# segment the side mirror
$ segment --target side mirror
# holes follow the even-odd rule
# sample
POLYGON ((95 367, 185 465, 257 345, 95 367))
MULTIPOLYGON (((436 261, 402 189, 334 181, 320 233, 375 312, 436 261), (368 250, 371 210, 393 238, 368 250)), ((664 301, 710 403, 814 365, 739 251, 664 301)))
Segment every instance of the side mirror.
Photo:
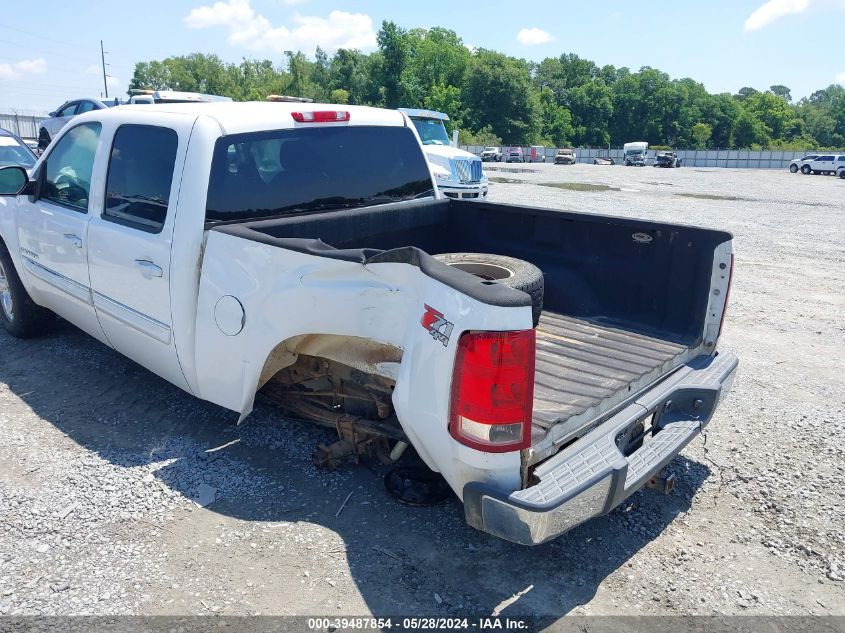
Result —
POLYGON ((57 113, 56 111, 52 111, 48 113, 48 117, 52 118, 55 117, 56 117, 57 113))
POLYGON ((17 166, 0 167, 0 196, 17 196, 23 191, 29 181, 27 173, 23 167, 17 166))

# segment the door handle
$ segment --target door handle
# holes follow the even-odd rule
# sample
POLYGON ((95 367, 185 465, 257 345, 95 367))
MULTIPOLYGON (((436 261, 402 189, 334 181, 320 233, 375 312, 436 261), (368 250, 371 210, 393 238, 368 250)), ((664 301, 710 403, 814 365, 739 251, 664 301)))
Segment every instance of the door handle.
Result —
POLYGON ((77 248, 82 248, 82 239, 78 236, 74 234, 64 234, 64 239, 69 241, 77 248))
POLYGON ((155 277, 159 278, 163 276, 162 268, 149 260, 137 259, 134 262, 141 272, 143 277, 147 279, 151 279, 155 277))

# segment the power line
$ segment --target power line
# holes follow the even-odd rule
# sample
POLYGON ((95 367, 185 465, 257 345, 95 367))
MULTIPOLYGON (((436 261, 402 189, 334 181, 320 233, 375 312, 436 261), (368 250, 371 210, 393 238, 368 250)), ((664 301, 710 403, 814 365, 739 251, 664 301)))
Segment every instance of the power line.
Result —
MULTIPOLYGON (((77 43, 73 43, 45 36, 43 34, 37 33, 6 25, 0 24, 0 28, 8 29, 38 38, 39 40, 46 40, 67 46, 69 46, 88 51, 88 47, 77 43)), ((121 56, 115 55, 113 56, 119 59, 123 59, 128 63, 134 64, 136 62, 121 56)), ((31 46, 34 44, 28 44, 25 46, 31 46)))
MULTIPOLYGON (((79 84, 71 85, 60 84, 53 82, 43 82, 33 81, 26 79, 21 80, 11 80, 17 83, 26 86, 32 85, 33 86, 44 86, 50 88, 68 89, 71 90, 79 88, 79 84)), ((86 77, 90 77, 91 81, 95 81, 95 75, 86 75, 86 77)))
MULTIPOLYGON (((38 51, 39 53, 43 52, 60 56, 64 59, 78 61, 86 63, 92 63, 92 59, 84 59, 80 57, 69 55, 63 52, 58 52, 54 50, 46 49, 42 46, 38 46, 38 51)), ((25 44, 4 38, 0 38, 0 42, 15 46, 20 46, 31 47, 33 44, 25 44)), ((18 61, 24 61, 23 59, 18 61)))

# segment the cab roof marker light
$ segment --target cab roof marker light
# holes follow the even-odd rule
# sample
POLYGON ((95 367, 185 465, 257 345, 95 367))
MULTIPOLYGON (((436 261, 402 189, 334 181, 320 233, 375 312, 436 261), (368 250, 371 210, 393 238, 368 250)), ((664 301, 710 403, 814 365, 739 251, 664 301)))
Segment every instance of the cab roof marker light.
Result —
POLYGON ((348 122, 350 119, 350 112, 346 111, 301 111, 291 113, 292 117, 296 122, 303 123, 321 123, 348 122))

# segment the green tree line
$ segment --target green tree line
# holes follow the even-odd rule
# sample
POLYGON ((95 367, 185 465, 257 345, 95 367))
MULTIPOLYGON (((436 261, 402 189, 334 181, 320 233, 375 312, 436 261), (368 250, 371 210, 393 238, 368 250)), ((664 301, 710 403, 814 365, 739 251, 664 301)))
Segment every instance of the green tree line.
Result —
POLYGON ((796 149, 845 148, 845 88, 834 84, 794 103, 788 87, 776 84, 763 92, 746 86, 736 94, 712 94, 691 78, 676 79, 648 66, 634 72, 625 67, 601 66, 569 52, 534 63, 487 49, 469 50, 455 32, 444 28, 406 30, 386 20, 378 33, 378 49, 370 54, 340 48, 332 57, 318 48, 312 60, 301 52, 288 51, 280 61, 245 59, 239 64, 225 62, 215 55, 198 53, 136 64, 129 89, 172 89, 230 96, 236 100, 263 100, 268 94, 289 94, 329 102, 395 107, 423 107, 449 113, 451 129, 460 129, 462 142, 473 144, 543 144, 549 146, 608 146, 643 139, 652 145, 691 148, 796 149))

